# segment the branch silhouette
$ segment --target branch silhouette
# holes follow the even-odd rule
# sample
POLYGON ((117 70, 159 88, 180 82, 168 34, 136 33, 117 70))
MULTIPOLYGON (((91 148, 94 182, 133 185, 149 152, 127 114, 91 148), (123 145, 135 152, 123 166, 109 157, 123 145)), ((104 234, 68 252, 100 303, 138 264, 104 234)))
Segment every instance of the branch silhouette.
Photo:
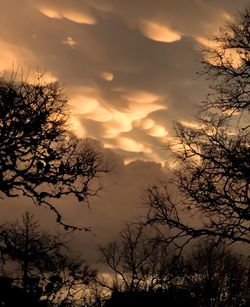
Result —
POLYGON ((74 195, 78 201, 88 203, 90 197, 97 195, 102 188, 100 177, 109 171, 108 163, 104 160, 102 154, 93 147, 90 141, 77 139, 68 129, 69 107, 61 89, 57 83, 51 83, 47 84, 39 80, 34 84, 20 81, 0 79, 0 191, 3 197, 17 197, 23 195, 31 198, 36 204, 50 208, 56 215, 57 221, 67 228, 78 228, 63 222, 61 214, 52 203, 52 199, 59 199, 64 196, 74 195))
POLYGON ((202 62, 204 69, 202 73, 210 82, 212 92, 202 104, 195 119, 196 123, 195 127, 176 123, 175 128, 175 141, 171 144, 167 144, 167 149, 178 165, 172 173, 169 182, 150 187, 147 191, 146 201, 149 208, 147 223, 165 225, 173 231, 172 240, 186 238, 186 242, 191 239, 208 235, 231 240, 230 243, 237 242, 250 243, 250 192, 249 188, 250 178, 250 131, 249 120, 250 88, 250 68, 249 64, 250 56, 250 9, 246 8, 231 23, 227 24, 219 36, 215 39, 216 47, 205 49, 202 62), (199 219, 199 223, 192 223, 199 219))

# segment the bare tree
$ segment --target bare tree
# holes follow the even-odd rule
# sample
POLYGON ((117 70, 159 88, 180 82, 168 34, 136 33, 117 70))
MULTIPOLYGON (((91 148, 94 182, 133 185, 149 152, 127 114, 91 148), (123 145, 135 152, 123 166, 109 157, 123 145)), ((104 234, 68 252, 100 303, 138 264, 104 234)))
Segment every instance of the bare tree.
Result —
POLYGON ((0 191, 2 197, 18 197, 22 195, 32 198, 36 204, 46 206, 55 212, 57 216, 57 221, 67 226, 63 221, 60 213, 51 202, 52 199, 58 199, 63 196, 74 195, 81 202, 88 202, 90 196, 96 195, 102 186, 98 180, 102 174, 108 172, 109 168, 102 155, 91 146, 91 142, 79 140, 68 131, 69 125, 69 107, 61 89, 57 83, 45 83, 41 81, 31 84, 23 81, 7 80, 1 78, 0 83, 0 191))
POLYGON ((187 269, 185 275, 185 286, 197 300, 200 307, 221 306, 228 306, 232 307, 241 306, 247 306, 249 303, 248 290, 248 270, 249 270, 246 257, 241 256, 226 247, 225 242, 221 241, 217 241, 212 238, 207 238, 199 242, 190 256, 186 261, 186 265, 187 269))
POLYGON ((101 248, 104 262, 111 270, 113 281, 106 282, 101 279, 97 280, 101 286, 110 288, 112 296, 106 302, 104 306, 135 306, 139 305, 148 306, 155 304, 159 306, 171 305, 176 306, 184 306, 189 305, 193 306, 208 307, 216 306, 221 307, 248 306, 249 302, 249 259, 228 248, 226 242, 222 240, 216 240, 212 237, 201 238, 195 245, 189 245, 189 253, 183 253, 181 257, 169 248, 169 244, 166 244, 166 235, 161 238, 159 232, 153 233, 141 225, 127 225, 114 242, 113 241, 101 248))
POLYGON ((233 23, 227 24, 220 36, 215 39, 216 47, 205 50, 203 63, 204 67, 203 74, 208 77, 211 83, 212 92, 202 104, 200 112, 196 115, 196 127, 191 127, 178 123, 176 127, 176 141, 168 146, 173 158, 177 161, 178 165, 168 183, 148 188, 147 202, 149 206, 148 223, 164 224, 174 232, 172 238, 183 238, 186 243, 193 238, 209 235, 227 239, 232 243, 238 241, 250 244, 250 192, 249 188, 250 180, 250 127, 249 123, 250 87, 250 11, 249 7, 234 19, 233 23))
POLYGON ((39 224, 30 213, 26 212, 21 222, 17 221, 12 224, 6 224, 1 227, 0 240, 0 251, 2 255, 2 265, 1 280, 4 281, 3 286, 9 283, 8 292, 0 296, 0 301, 4 304, 11 304, 14 300, 20 304, 30 304, 33 306, 74 306, 79 301, 83 301, 87 286, 96 273, 87 266, 85 261, 80 258, 72 258, 69 253, 68 248, 68 242, 62 240, 59 236, 55 236, 41 230, 39 224))
POLYGON ((179 259, 166 248, 164 244, 158 244, 155 239, 155 234, 141 224, 129 224, 121 232, 117 239, 112 241, 100 249, 103 259, 103 261, 111 271, 111 275, 113 275, 113 284, 107 283, 111 290, 115 290, 131 292, 144 290, 145 291, 153 291, 160 288, 163 289, 169 286, 169 285, 179 273, 179 259))

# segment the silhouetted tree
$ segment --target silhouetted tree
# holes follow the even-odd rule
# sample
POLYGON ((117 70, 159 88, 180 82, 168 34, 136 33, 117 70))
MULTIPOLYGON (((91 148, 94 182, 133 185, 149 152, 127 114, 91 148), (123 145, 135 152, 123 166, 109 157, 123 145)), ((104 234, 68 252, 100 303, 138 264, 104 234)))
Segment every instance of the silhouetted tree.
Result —
POLYGON ((73 136, 68 130, 69 107, 61 89, 56 82, 47 84, 39 81, 33 84, 22 81, 8 80, 1 78, 0 83, 0 189, 1 197, 17 197, 22 194, 31 198, 35 203, 49 207, 56 213, 58 222, 63 223, 60 214, 50 201, 66 195, 75 195, 80 202, 88 202, 89 197, 95 195, 101 188, 100 182, 96 181, 102 174, 108 171, 108 167, 100 154, 91 146, 91 142, 80 140, 73 136))
POLYGON ((140 290, 142 291, 126 292, 113 292, 111 298, 107 300, 104 306, 107 307, 124 307, 128 306, 133 307, 150 307, 154 306, 161 307, 187 307, 185 306, 199 307, 194 298, 191 297, 188 292, 180 289, 176 289, 175 293, 173 292, 157 290, 155 291, 149 290, 151 291, 140 290))
POLYGON ((0 251, 2 255, 2 270, 0 279, 3 285, 7 290, 0 293, 0 300, 3 306, 14 306, 13 300, 18 301, 19 305, 30 306, 74 306, 79 298, 84 298, 79 294, 83 295, 87 285, 95 275, 95 271, 91 270, 82 259, 74 259, 69 255, 66 243, 61 240, 59 236, 53 236, 45 232, 40 230, 40 226, 30 213, 26 213, 23 217, 22 222, 17 222, 12 224, 2 225, 0 235, 0 251))
POLYGON ((200 307, 223 306, 237 307, 249 305, 248 286, 248 271, 249 269, 246 257, 240 256, 227 248, 226 247, 225 242, 218 242, 210 238, 208 238, 198 243, 189 259, 186 260, 185 285, 186 289, 189 290, 198 302, 200 307))
POLYGON ((129 225, 126 229, 122 231, 119 237, 114 241, 101 250, 104 257, 104 262, 113 270, 111 274, 115 275, 113 283, 106 283, 101 280, 99 284, 110 289, 111 293, 110 298, 104 300, 104 307, 141 306, 177 306, 182 307, 187 306, 212 307, 216 306, 221 307, 233 307, 240 306, 245 307, 249 305, 249 259, 234 252, 226 247, 226 243, 222 241, 217 241, 210 237, 201 240, 193 247, 193 251, 188 254, 183 254, 182 259, 168 256, 161 257, 162 250, 166 247, 161 243, 152 245, 152 240, 141 226, 129 225), (151 253, 159 256, 149 260, 151 253), (152 283, 153 278, 156 282, 152 283), (179 261, 177 265, 177 258, 179 261))
POLYGON ((140 224, 129 224, 121 232, 116 239, 100 249, 103 257, 103 261, 111 271, 109 280, 104 280, 99 277, 97 281, 102 286, 111 289, 111 297, 105 301, 104 307, 119 306, 119 307, 126 306, 197 306, 196 299, 190 296, 190 289, 185 288, 184 284, 185 276, 185 272, 184 263, 182 257, 175 255, 158 239, 161 234, 157 231, 153 231, 140 224))
POLYGON ((117 238, 106 245, 100 248, 104 264, 105 264, 112 270, 113 278, 113 284, 107 283, 111 289, 116 289, 129 292, 145 290, 146 291, 167 287, 179 272, 179 263, 177 258, 166 249, 164 245, 156 244, 154 237, 147 228, 141 224, 129 224, 121 232, 117 238))
POLYGON ((193 238, 208 235, 228 239, 232 242, 240 241, 249 244, 250 216, 250 127, 249 123, 250 97, 250 11, 248 7, 224 28, 220 36, 215 39, 216 47, 205 50, 203 63, 204 67, 203 73, 211 82, 212 93, 208 96, 196 118, 196 126, 189 127, 180 123, 176 124, 176 140, 168 146, 173 158, 178 163, 170 181, 162 185, 149 187, 147 201, 149 205, 148 223, 165 225, 173 231, 171 240, 185 237, 183 245, 193 238))

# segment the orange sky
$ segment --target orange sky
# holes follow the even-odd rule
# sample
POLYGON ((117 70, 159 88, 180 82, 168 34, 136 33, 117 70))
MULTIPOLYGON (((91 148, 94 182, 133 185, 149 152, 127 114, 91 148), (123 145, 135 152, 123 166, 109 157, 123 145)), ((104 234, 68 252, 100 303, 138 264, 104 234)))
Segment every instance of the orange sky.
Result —
MULTIPOLYGON (((198 61, 200 48, 215 34, 221 24, 231 18, 233 10, 236 9, 235 1, 209 1, 193 0, 189 1, 137 0, 84 0, 80 1, 53 0, 13 0, 2 3, 0 38, 0 70, 6 71, 18 68, 30 73, 46 71, 47 80, 57 80, 64 85, 72 107, 72 128, 79 137, 90 137, 101 141, 105 147, 113 149, 130 161, 137 159, 150 160, 164 163, 166 157, 161 149, 163 140, 171 134, 172 120, 183 120, 188 121, 192 118, 193 106, 202 99, 206 88, 202 81, 197 79, 195 73, 200 69, 198 61)), ((240 1, 243 5, 248 1, 240 1)))
MULTIPOLYGON (((33 75, 45 71, 45 78, 52 81, 58 80, 64 87, 72 108, 72 128, 79 137, 89 137, 97 140, 100 147, 107 148, 107 152, 117 163, 116 173, 108 180, 109 188, 101 200, 96 200, 93 212, 84 213, 81 220, 79 213, 65 207, 69 218, 78 223, 85 222, 96 226, 97 232, 108 236, 142 209, 140 196, 144 187, 158 178, 162 179, 167 173, 162 167, 167 158, 166 152, 162 149, 167 137, 172 138, 173 121, 178 120, 187 123, 191 122, 196 104, 204 99, 208 89, 205 81, 195 75, 200 69, 199 59, 201 47, 207 44, 223 23, 230 20, 235 12, 250 2, 246 0, 174 0, 19 0, 1 1, 0 20, 0 69, 2 73, 18 69, 33 75), (107 220, 101 219, 104 214, 107 220)), ((15 199, 12 206, 19 206, 15 199)), ((16 211, 16 215, 21 214, 22 209, 16 211)), ((4 205, 4 212, 8 211, 4 205)))

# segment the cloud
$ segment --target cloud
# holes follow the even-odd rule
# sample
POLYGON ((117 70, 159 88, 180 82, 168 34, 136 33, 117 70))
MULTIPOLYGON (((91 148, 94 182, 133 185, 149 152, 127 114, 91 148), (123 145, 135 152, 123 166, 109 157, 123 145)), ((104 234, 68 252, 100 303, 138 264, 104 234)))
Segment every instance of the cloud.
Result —
POLYGON ((144 118, 142 119, 141 119, 134 121, 133 125, 135 126, 133 127, 138 127, 144 130, 147 130, 153 127, 155 123, 152 119, 148 118, 144 118))
POLYGON ((34 57, 30 51, 23 47, 20 47, 8 42, 0 40, 0 71, 9 71, 13 70, 15 71, 19 69, 20 70, 28 70, 25 68, 25 64, 28 65, 29 61, 34 61, 34 57))
MULTIPOLYGON (((228 65, 229 62, 234 68, 239 68, 242 64, 242 57, 245 55, 239 55, 239 54, 236 50, 232 49, 231 50, 229 49, 225 50, 222 44, 213 39, 209 39, 202 37, 195 37, 196 41, 205 47, 210 49, 217 50, 220 54, 224 54, 225 65, 228 65)), ((221 65, 221 60, 220 58, 218 62, 218 59, 213 57, 208 54, 210 53, 206 53, 205 56, 206 60, 213 65, 221 65)))
POLYGON ((123 97, 128 100, 133 102, 144 103, 150 103, 154 102, 160 98, 157 95, 150 93, 142 91, 133 91, 133 92, 126 94, 123 97))
POLYGON ((147 134, 156 137, 164 136, 166 134, 164 129, 158 125, 156 125, 152 119, 148 118, 152 112, 166 109, 166 105, 161 102, 161 97, 148 92, 121 90, 120 93, 120 99, 122 99, 124 103, 123 109, 119 104, 115 105, 110 105, 108 101, 103 100, 102 96, 98 91, 93 88, 88 88, 80 87, 74 91, 79 93, 69 99, 73 108, 74 117, 72 130, 78 135, 90 136, 104 141, 107 146, 123 150, 127 152, 136 153, 142 153, 146 157, 153 152, 152 146, 148 146, 148 144, 144 142, 143 137, 141 142, 134 140, 132 135, 124 136, 124 132, 129 134, 133 131, 134 127, 143 127, 142 129, 148 129, 147 134), (90 131, 86 130, 86 121, 91 122, 90 131), (95 129, 93 132, 93 125, 100 125, 100 129, 95 129), (109 140, 113 138, 111 146, 109 140), (82 119, 77 120, 77 116, 82 119))
MULTIPOLYGON (((55 204, 62 214, 65 222, 72 223, 79 226, 90 226, 95 235, 87 234, 84 232, 75 233, 72 244, 74 249, 80 252, 92 262, 98 261, 97 248, 97 244, 102 244, 113 237, 127 223, 135 220, 145 214, 146 209, 141 198, 147 186, 165 178, 167 174, 160 164, 152 162, 134 161, 125 165, 123 157, 108 149, 103 149, 102 144, 95 142, 95 146, 103 151, 104 155, 111 161, 113 168, 111 175, 101 178, 105 188, 101 193, 99 197, 92 199, 89 208, 86 204, 78 203, 74 198, 69 198, 58 200, 55 204)), ((50 231, 58 233, 63 230, 55 221, 55 217, 50 210, 35 206, 32 201, 27 198, 21 197, 19 198, 8 198, 1 201, 1 210, 0 223, 8 221, 12 222, 21 217, 27 210, 32 212, 39 220, 42 227, 50 231)))
POLYGON ((152 21, 143 20, 142 22, 141 20, 141 27, 140 27, 144 35, 149 38, 155 41, 167 43, 170 43, 175 42, 181 39, 181 35, 178 32, 174 31, 169 27, 152 21))
POLYGON ((118 140, 118 147, 124 150, 124 151, 139 152, 151 153, 152 151, 144 146, 144 145, 138 142, 137 142, 130 138, 124 137, 119 137, 118 140))
POLYGON ((148 134, 154 137, 158 137, 161 138, 165 137, 168 133, 166 130, 166 128, 160 125, 154 125, 153 127, 149 129, 148 134))
POLYGON ((168 108, 167 107, 159 103, 147 103, 143 105, 136 103, 130 103, 129 102, 127 111, 133 120, 137 120, 138 119, 147 117, 150 113, 160 110, 168 108))
POLYGON ((88 92, 87 92, 85 97, 84 93, 80 94, 77 94, 70 98, 70 102, 73 107, 74 113, 79 115, 91 113, 93 111, 97 109, 100 104, 96 98, 92 96, 87 96, 88 94, 88 92))
POLYGON ((69 120, 70 128, 71 131, 79 138, 83 138, 87 137, 87 134, 85 129, 82 125, 80 119, 79 120, 78 116, 72 115, 69 120))
POLYGON ((97 21, 94 17, 89 14, 72 11, 66 11, 62 13, 62 16, 67 19, 76 23, 83 24, 93 25, 97 23, 97 21))
POLYGON ((68 20, 76 23, 81 24, 93 25, 97 23, 97 20, 92 16, 91 15, 84 12, 79 12, 71 10, 63 10, 59 8, 56 9, 48 7, 41 7, 39 10, 41 13, 47 17, 54 19, 62 19, 64 18, 68 20))
POLYGON ((104 80, 108 81, 112 81, 114 77, 113 73, 109 72, 102 72, 100 75, 100 77, 104 80))
POLYGON ((52 2, 48 0, 27 0, 21 3, 17 1, 9 1, 4 4, 0 14, 1 21, 4 26, 0 28, 1 42, 1 50, 0 69, 11 69, 12 62, 25 65, 28 61, 28 70, 32 71, 39 67, 43 71, 45 67, 50 80, 57 80, 65 85, 65 89, 72 107, 72 129, 80 136, 92 136, 107 144, 112 145, 117 152, 122 153, 129 159, 151 159, 158 156, 157 161, 163 161, 166 154, 161 150, 165 136, 173 134, 171 126, 174 120, 190 121, 195 110, 195 105, 204 98, 208 89, 204 80, 196 79, 196 71, 201 70, 198 61, 200 47, 205 45, 223 22, 232 18, 234 11, 239 5, 243 6, 247 1, 239 0, 238 4, 226 1, 191 1, 148 0, 146 6, 144 0, 134 1, 130 0, 122 1, 112 0, 105 2, 98 0, 75 1, 57 0, 52 2), (150 149, 152 152, 124 150, 124 146, 119 146, 121 138, 127 138, 150 149))
POLYGON ((60 13, 53 9, 45 7, 41 7, 43 8, 40 8, 40 12, 44 15, 50 18, 60 19, 64 18, 63 17, 60 13))
POLYGON ((105 108, 101 106, 98 106, 96 109, 89 113, 85 115, 85 118, 90 119, 97 122, 108 122, 112 121, 113 117, 111 112, 105 108))

